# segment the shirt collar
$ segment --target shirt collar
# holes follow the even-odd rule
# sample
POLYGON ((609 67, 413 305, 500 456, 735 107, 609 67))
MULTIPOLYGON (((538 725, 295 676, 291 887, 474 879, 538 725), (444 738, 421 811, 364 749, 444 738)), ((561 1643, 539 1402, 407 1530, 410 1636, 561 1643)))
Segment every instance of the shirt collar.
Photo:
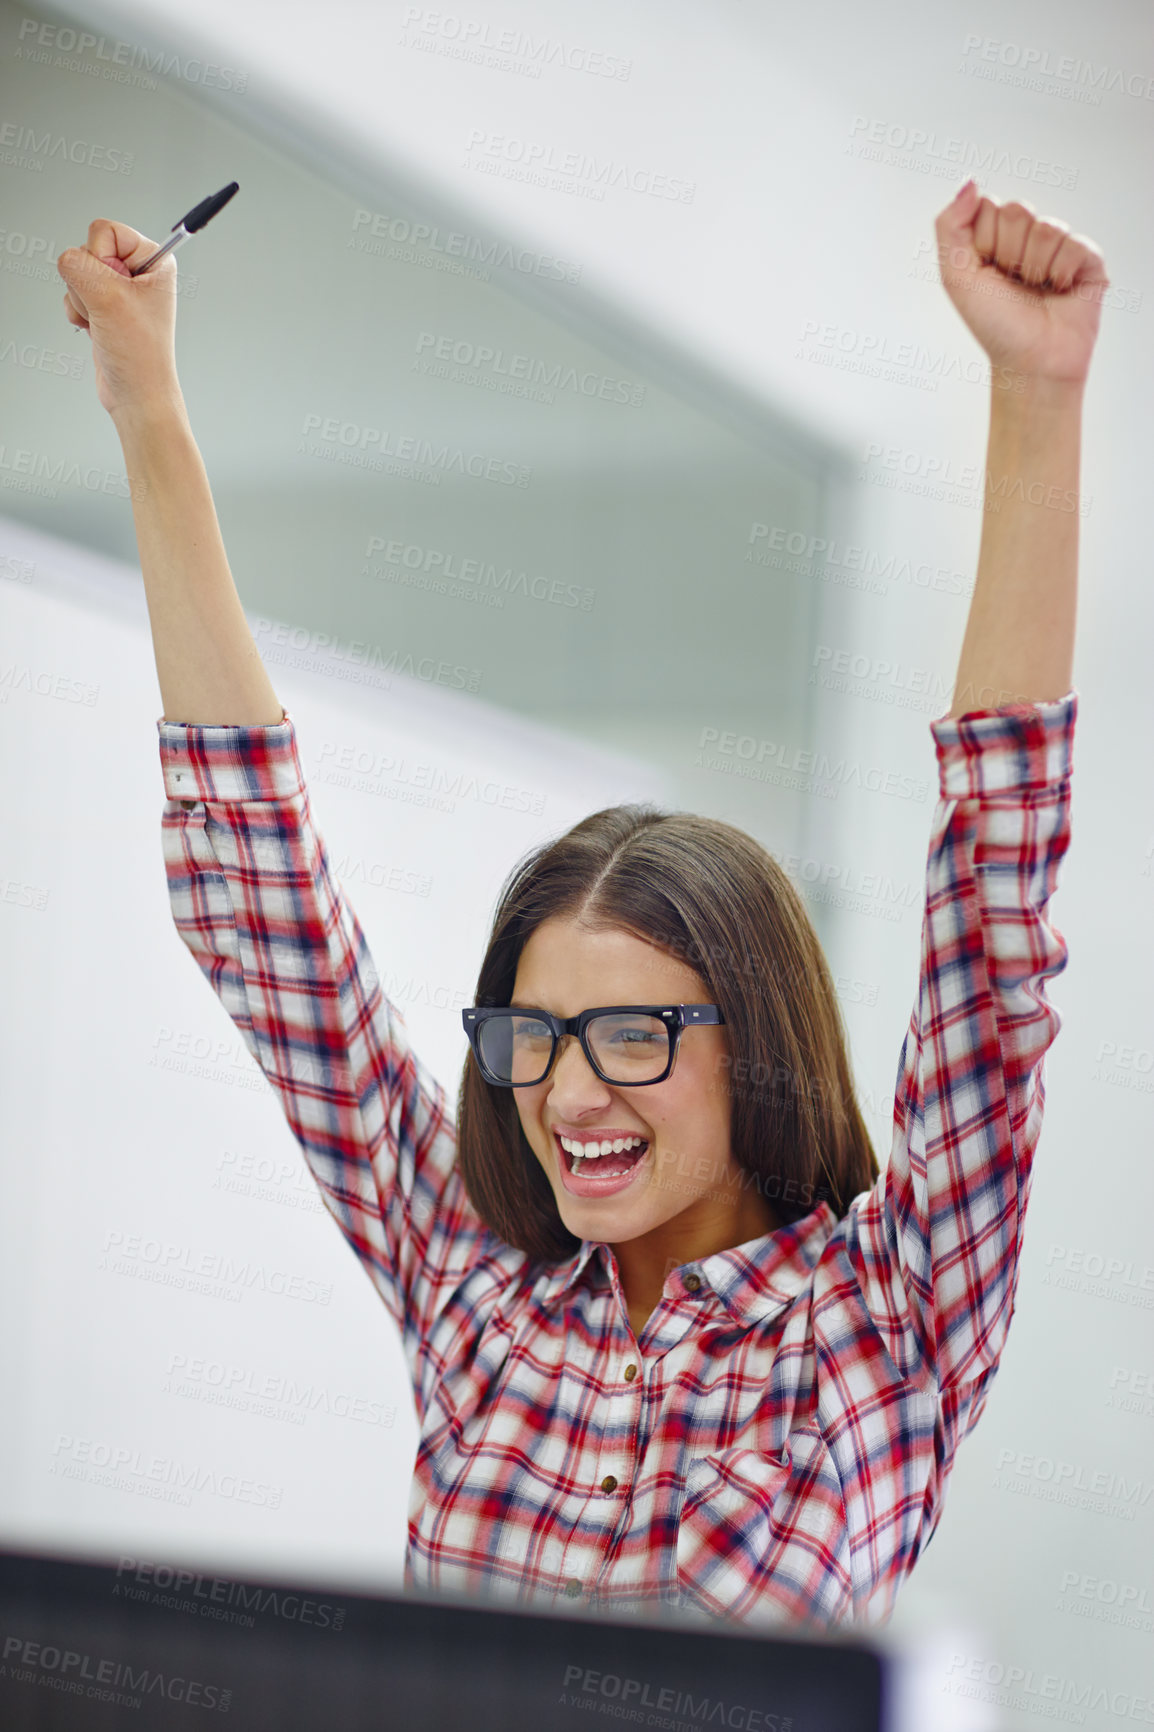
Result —
MULTIPOLYGON (((684 1285, 684 1276, 697 1273, 703 1285, 694 1296, 700 1298, 707 1288, 740 1324, 751 1325, 765 1320, 791 1301, 807 1284, 838 1219, 825 1200, 799 1221, 765 1235, 692 1262, 672 1271, 666 1286, 670 1293, 691 1293, 684 1285)), ((585 1240, 571 1258, 557 1266, 538 1291, 538 1302, 549 1306, 577 1284, 596 1253, 607 1276, 610 1248, 602 1242, 585 1240)))
POLYGON ((767 1320, 793 1300, 810 1282, 817 1263, 838 1220, 828 1202, 822 1201, 816 1208, 796 1222, 741 1245, 721 1251, 692 1265, 729 1313, 741 1324, 750 1325, 767 1320))

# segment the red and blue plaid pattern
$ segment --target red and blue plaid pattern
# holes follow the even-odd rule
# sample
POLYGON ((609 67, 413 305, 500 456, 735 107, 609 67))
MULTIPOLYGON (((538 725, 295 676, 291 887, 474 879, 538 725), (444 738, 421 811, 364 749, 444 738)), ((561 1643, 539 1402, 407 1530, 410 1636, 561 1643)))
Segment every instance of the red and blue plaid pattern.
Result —
POLYGON ((382 996, 377 970, 313 821, 291 717, 268 727, 157 724, 166 791, 161 838, 174 924, 273 1087, 327 1205, 401 1331, 421 1434, 411 1495, 405 1578, 410 1585, 621 1611, 668 1604, 745 1623, 883 1623, 901 1583, 935 1530, 958 1443, 981 1416, 1014 1308, 1025 1209, 1044 1106, 1043 1060, 1061 1025, 1044 984, 1066 966, 1066 943, 1046 915, 1069 839, 1070 776, 1078 694, 931 722, 941 782, 929 844, 919 986, 898 1064, 891 1151, 882 1177, 838 1221, 825 1201, 797 1224, 673 1270, 639 1343, 632 1336, 613 1251, 589 1240, 562 1265, 536 1263, 492 1234, 472 1212, 455 1163, 456 1128, 444 1090, 411 1050, 402 1014, 382 996))

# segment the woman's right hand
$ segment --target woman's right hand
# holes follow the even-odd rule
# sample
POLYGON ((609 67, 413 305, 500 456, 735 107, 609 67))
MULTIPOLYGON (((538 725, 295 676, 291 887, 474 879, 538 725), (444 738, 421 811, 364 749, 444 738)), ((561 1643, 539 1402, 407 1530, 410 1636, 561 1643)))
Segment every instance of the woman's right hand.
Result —
POLYGON ((98 398, 110 415, 151 405, 171 406, 182 402, 175 361, 176 262, 171 253, 136 279, 129 272, 158 249, 156 243, 124 224, 98 218, 90 224, 86 246, 67 248, 56 261, 58 272, 67 285, 64 306, 69 323, 91 335, 98 398))

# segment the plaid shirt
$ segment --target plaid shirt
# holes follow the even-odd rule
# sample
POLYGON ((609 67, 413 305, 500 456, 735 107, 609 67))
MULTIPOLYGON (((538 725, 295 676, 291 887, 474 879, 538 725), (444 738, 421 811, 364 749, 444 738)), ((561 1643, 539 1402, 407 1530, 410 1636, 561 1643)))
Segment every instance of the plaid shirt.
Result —
POLYGON ((409 1505, 406 1585, 622 1611, 671 1605, 746 1623, 880 1624, 938 1522, 957 1444, 981 1416, 1014 1308, 1025 1210, 1044 1107, 1043 1059, 1061 1024, 1043 983, 1066 966, 1066 943, 1045 915, 1069 839, 1070 772, 1078 693, 930 722, 941 784, 930 833, 919 986, 897 1066, 892 1145, 883 1175, 837 1219, 826 1201, 795 1224, 672 1270, 639 1342, 633 1337, 614 1253, 592 1240, 562 1264, 535 1262, 484 1227, 470 1205, 455 1160, 456 1129, 446 1093, 411 1049, 402 1015, 381 993, 376 967, 313 821, 291 717, 268 727, 157 724, 165 786, 162 843, 174 924, 274 1089, 327 1206, 400 1329, 421 1435, 409 1505))

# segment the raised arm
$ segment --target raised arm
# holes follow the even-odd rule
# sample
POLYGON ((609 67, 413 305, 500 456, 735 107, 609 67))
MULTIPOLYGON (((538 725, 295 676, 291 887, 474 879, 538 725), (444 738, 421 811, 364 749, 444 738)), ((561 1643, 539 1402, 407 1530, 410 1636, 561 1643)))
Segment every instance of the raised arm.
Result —
POLYGON ((1077 565, 1079 435, 1082 397, 1107 280, 1097 248, 1016 204, 997 207, 969 183, 937 220, 942 282, 992 362, 991 432, 979 568, 951 712, 932 724, 941 786, 930 837, 918 991, 898 1066, 893 1142, 888 1167, 831 1240, 831 1264, 862 1293, 872 1328, 903 1377, 928 1377, 938 1388, 976 1386, 993 1374, 1012 1312, 1023 1218, 1044 1104, 1043 1061, 1060 1025, 1044 987, 1066 965, 1066 944, 1049 917, 1049 904, 1069 841, 1070 776, 1077 694, 1071 689, 1077 565))
POLYGON ((1028 205, 981 198, 972 180, 936 220, 941 280, 955 306, 990 358, 992 385, 983 526, 976 579, 950 716, 1009 704, 1053 701, 1071 691, 1077 587, 1080 446, 1083 393, 1108 281, 1099 249, 1055 219, 1036 217, 1028 205))
MULTIPOLYGON (((203 463, 189 427, 174 363, 175 260, 132 280, 127 269, 155 248, 126 225, 99 220, 90 226, 87 248, 68 249, 58 260, 69 321, 91 331, 99 399, 114 419, 125 452, 165 716, 157 723, 167 801, 162 820, 162 843, 170 905, 176 929, 274 1090, 328 1208, 401 1329, 420 1414, 439 1381, 433 1327, 455 1296, 464 1315, 500 1279, 497 1248, 471 1208, 455 1163, 456 1129, 445 1091, 411 1048, 403 1016, 384 994, 361 927, 338 881, 313 818, 293 725, 269 683, 230 572, 203 463)), ((452 1335, 456 1312, 441 1331, 452 1335)))
POLYGON ((68 321, 91 335, 98 393, 120 436, 128 476, 165 720, 198 725, 271 725, 284 716, 249 629, 229 566, 203 461, 193 437, 177 375, 174 344, 177 267, 172 254, 135 280, 129 270, 156 250, 156 244, 125 225, 99 218, 90 225, 86 248, 71 247, 60 255, 56 267, 68 287, 64 299, 68 321))

